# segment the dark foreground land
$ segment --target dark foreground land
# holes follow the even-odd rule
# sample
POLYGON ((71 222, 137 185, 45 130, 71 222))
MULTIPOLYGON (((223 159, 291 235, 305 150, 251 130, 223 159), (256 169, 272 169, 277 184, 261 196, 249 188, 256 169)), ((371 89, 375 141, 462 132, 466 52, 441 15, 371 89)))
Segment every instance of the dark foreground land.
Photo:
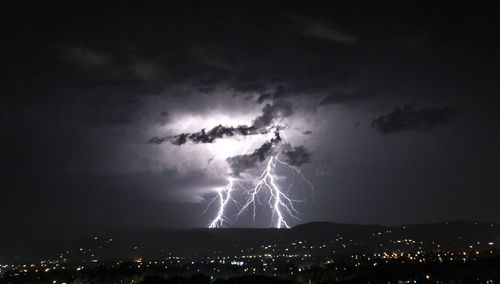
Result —
POLYGON ((217 229, 116 231, 100 232, 90 237, 65 243, 35 244, 18 243, 17 249, 1 250, 0 283, 233 283, 489 283, 500 283, 500 225, 489 223, 465 222, 453 222, 425 225, 410 225, 393 227, 315 223, 305 224, 289 229, 217 229))
POLYGON ((56 270, 49 272, 33 272, 17 276, 9 275, 0 280, 1 283, 175 283, 180 284, 209 283, 218 284, 271 283, 354 283, 500 283, 500 258, 496 257, 465 263, 456 262, 452 263, 410 264, 397 263, 383 264, 376 267, 370 266, 353 267, 345 264, 331 265, 321 267, 315 266, 307 268, 293 275, 284 276, 244 275, 216 279, 201 273, 188 273, 181 267, 170 269, 166 269, 160 266, 151 265, 138 268, 135 262, 125 262, 113 267, 107 266, 98 266, 90 269, 74 270, 56 270))

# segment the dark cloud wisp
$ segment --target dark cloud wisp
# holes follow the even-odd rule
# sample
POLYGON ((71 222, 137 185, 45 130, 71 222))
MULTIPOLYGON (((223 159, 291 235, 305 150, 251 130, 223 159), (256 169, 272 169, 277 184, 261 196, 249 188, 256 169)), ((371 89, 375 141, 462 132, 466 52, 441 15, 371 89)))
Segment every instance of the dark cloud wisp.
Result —
POLYGON ((173 145, 182 145, 189 141, 188 140, 196 144, 201 143, 213 143, 216 139, 240 135, 243 136, 261 134, 267 133, 266 130, 257 130, 255 127, 242 125, 235 127, 230 127, 219 125, 208 131, 204 129, 198 132, 190 133, 182 133, 178 135, 171 137, 154 137, 149 140, 148 143, 155 144, 160 144, 166 141, 170 141, 173 145))
POLYGON ((290 102, 283 100, 279 100, 265 105, 262 110, 262 114, 256 117, 253 121, 251 126, 244 125, 240 125, 236 127, 230 126, 224 126, 220 124, 207 131, 204 129, 198 132, 190 133, 182 133, 174 136, 160 137, 154 137, 149 140, 148 143, 153 144, 159 144, 168 141, 175 145, 182 145, 189 141, 190 141, 196 144, 201 143, 212 143, 217 139, 235 136, 244 136, 262 134, 266 134, 270 131, 269 127, 273 128, 273 124, 277 119, 291 116, 293 113, 293 107, 290 102))
POLYGON ((430 130, 436 125, 449 123, 450 117, 452 115, 456 112, 456 109, 451 107, 437 108, 429 108, 415 109, 414 105, 407 105, 401 108, 397 108, 385 115, 382 115, 372 121, 372 126, 385 134, 388 134, 396 132, 413 130, 414 131, 419 131, 430 130))
POLYGON ((293 113, 293 108, 291 103, 283 100, 278 100, 280 101, 275 101, 271 104, 266 104, 262 110, 262 114, 256 118, 253 122, 253 126, 257 129, 261 129, 269 126, 273 123, 275 119, 282 117, 290 117, 293 113))
POLYGON ((305 163, 311 162, 311 155, 303 145, 299 146, 295 146, 295 147, 290 146, 287 150, 283 151, 283 153, 286 158, 286 162, 293 166, 300 166, 305 163))
POLYGON ((243 172, 248 169, 255 168, 259 162, 265 161, 274 151, 274 146, 280 143, 282 140, 278 131, 275 132, 275 137, 261 145, 260 147, 256 149, 250 154, 240 155, 228 158, 227 160, 232 172, 230 173, 234 176, 239 176, 243 172))

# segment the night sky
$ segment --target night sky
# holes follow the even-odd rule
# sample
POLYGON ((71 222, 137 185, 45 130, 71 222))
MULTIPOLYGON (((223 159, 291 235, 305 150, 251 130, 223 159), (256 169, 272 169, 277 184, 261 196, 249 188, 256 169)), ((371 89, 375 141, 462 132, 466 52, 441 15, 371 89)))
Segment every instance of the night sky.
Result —
MULTIPOLYGON (((107 227, 205 227, 216 212, 216 206, 206 207, 230 175, 250 177, 264 168, 267 155, 249 157, 275 133, 248 135, 233 132, 231 137, 207 137, 205 132, 219 125, 224 127, 253 126, 259 130, 280 125, 281 138, 286 135, 288 153, 283 158, 297 166, 314 187, 313 194, 304 181, 297 180, 294 188, 300 220, 290 220, 290 225, 314 221, 372 224, 424 223, 456 220, 500 221, 500 104, 499 93, 500 7, 497 1, 470 2, 466 5, 451 1, 370 3, 355 2, 282 1, 167 1, 151 3, 135 1, 97 1, 5 4, 1 10, 0 79, 1 178, 0 216, 7 239, 29 234, 51 235, 107 227), (196 133, 183 141, 179 135, 196 133)), ((267 218, 253 220, 244 214, 227 227, 269 227, 267 218)), ((287 185, 294 172, 280 168, 280 182, 287 185)))

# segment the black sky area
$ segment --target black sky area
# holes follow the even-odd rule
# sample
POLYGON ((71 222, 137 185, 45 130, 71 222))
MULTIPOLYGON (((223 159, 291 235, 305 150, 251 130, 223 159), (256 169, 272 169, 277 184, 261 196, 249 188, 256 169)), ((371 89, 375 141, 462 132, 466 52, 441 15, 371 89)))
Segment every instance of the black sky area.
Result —
MULTIPOLYGON (((250 116, 247 125, 265 118, 268 125, 279 115, 293 134, 293 157, 315 188, 314 197, 300 206, 300 222, 327 221, 343 223, 382 224, 424 223, 454 220, 500 221, 500 101, 499 97, 500 5, 498 1, 282 1, 8 1, 1 4, 0 85, 1 174, 0 183, 0 217, 2 221, 2 244, 28 236, 65 238, 69 235, 108 228, 171 227, 205 227, 214 209, 202 214, 212 196, 207 188, 221 185, 221 177, 194 166, 191 159, 208 160, 211 155, 182 154, 186 146, 147 142, 153 137, 165 137, 184 117, 250 116)), ((242 220, 234 226, 267 226, 242 220)), ((202 130, 196 126, 190 133, 202 130)))

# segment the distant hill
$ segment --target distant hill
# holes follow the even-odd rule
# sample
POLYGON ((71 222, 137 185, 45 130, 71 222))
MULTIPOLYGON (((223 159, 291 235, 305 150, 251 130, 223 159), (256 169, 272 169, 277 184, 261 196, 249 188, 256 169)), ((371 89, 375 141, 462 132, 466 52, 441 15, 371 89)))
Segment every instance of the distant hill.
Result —
POLYGON ((323 222, 300 224, 290 229, 261 229, 239 228, 215 229, 200 228, 196 229, 160 229, 114 230, 67 243, 55 243, 41 242, 34 245, 18 246, 0 253, 0 261, 24 261, 58 257, 63 252, 65 258, 82 258, 84 252, 89 252, 84 256, 90 258, 109 259, 143 257, 161 257, 174 256, 195 257, 215 255, 232 255, 239 254, 243 251, 262 251, 264 246, 273 246, 276 252, 299 242, 310 251, 319 254, 335 253, 340 255, 355 252, 370 252, 391 249, 407 250, 419 248, 423 250, 434 250, 438 244, 442 249, 455 250, 469 249, 476 250, 498 249, 500 242, 500 225, 488 223, 466 222, 452 222, 418 225, 391 226, 342 224, 323 222))

